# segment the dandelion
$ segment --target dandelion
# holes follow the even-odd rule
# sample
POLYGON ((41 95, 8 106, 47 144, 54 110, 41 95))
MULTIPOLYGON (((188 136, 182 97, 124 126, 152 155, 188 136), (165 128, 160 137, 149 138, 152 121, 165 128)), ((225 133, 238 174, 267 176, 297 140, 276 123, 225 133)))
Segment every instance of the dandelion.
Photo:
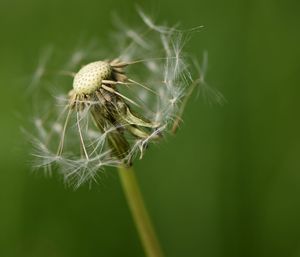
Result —
POLYGON ((114 56, 96 56, 82 50, 72 55, 71 59, 68 63, 68 67, 77 66, 77 71, 67 71, 62 73, 70 75, 73 81, 69 86, 68 93, 56 97, 57 103, 50 108, 49 115, 35 119, 36 134, 32 139, 35 147, 35 166, 43 168, 51 174, 54 170, 63 175, 65 182, 71 184, 76 188, 86 182, 96 181, 100 171, 109 166, 119 167, 120 175, 126 195, 148 256, 156 257, 162 255, 159 245, 147 214, 131 167, 136 156, 142 158, 148 145, 153 142, 157 142, 169 132, 175 132, 180 124, 184 108, 195 87, 201 82, 200 77, 193 78, 188 62, 183 50, 191 32, 197 31, 200 27, 187 31, 182 31, 174 27, 156 25, 144 12, 139 13, 145 25, 143 29, 137 31, 127 27, 122 22, 117 21, 120 31, 113 37, 114 56), (83 66, 78 68, 80 61, 83 66))
MULTIPOLYGON (((193 79, 183 51, 184 46, 189 36, 189 31, 180 31, 175 27, 157 26, 146 14, 139 12, 146 26, 141 32, 126 27, 123 23, 118 22, 120 30, 113 39, 115 43, 116 53, 111 59, 105 55, 101 61, 99 56, 91 56, 82 50, 75 52, 67 63, 67 67, 84 65, 76 71, 63 71, 59 72, 71 76, 73 80, 69 86, 69 92, 56 97, 57 104, 52 106, 45 117, 39 117, 35 119, 36 134, 33 140, 35 148, 35 165, 50 172, 54 169, 62 175, 66 183, 72 184, 75 188, 86 182, 97 181, 98 174, 107 166, 131 165, 136 156, 143 157, 145 150, 150 143, 159 141, 168 132, 177 129, 183 112, 182 103, 185 105, 187 93, 193 90, 198 81, 193 79)), ((89 47, 88 51, 95 52, 89 47)))

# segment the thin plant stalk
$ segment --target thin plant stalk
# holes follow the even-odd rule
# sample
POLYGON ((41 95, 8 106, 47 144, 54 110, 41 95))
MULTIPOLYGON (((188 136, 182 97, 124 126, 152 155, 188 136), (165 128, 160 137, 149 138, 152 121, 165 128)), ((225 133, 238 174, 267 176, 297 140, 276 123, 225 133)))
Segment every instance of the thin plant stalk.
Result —
POLYGON ((148 213, 136 178, 132 167, 120 166, 118 169, 120 178, 127 201, 130 209, 141 240, 145 252, 148 257, 162 257, 164 256, 151 221, 148 213))

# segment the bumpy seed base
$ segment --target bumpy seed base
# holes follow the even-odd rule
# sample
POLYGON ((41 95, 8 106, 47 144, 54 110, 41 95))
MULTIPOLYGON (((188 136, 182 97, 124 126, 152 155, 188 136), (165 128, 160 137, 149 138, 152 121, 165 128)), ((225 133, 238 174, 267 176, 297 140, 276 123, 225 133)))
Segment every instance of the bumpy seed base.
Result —
POLYGON ((90 94, 94 92, 98 89, 101 85, 102 80, 105 80, 110 78, 112 73, 112 69, 109 63, 101 61, 99 61, 88 64, 79 70, 79 72, 75 75, 73 83, 73 88, 76 94, 90 94))

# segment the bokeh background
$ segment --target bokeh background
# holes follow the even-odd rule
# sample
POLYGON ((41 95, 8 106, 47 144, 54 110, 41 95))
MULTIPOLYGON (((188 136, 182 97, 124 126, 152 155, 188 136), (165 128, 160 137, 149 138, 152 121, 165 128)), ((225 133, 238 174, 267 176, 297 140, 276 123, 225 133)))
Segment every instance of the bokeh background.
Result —
POLYGON ((0 116, 0 257, 110 257, 143 256, 143 252, 119 183, 115 169, 108 170, 97 185, 82 187, 76 191, 68 188, 57 178, 46 178, 40 173, 31 174, 28 156, 30 151, 20 130, 23 122, 31 121, 30 99, 24 95, 30 77, 37 65, 42 50, 50 45, 62 52, 76 47, 81 36, 103 38, 113 29, 111 16, 114 11, 130 23, 139 22, 135 8, 136 3, 159 21, 168 21, 171 25, 179 21, 184 29, 199 25, 206 26, 201 32, 194 35, 188 46, 188 51, 200 60, 206 49, 209 55, 207 82, 225 95, 228 103, 222 106, 206 104, 200 97, 191 101, 185 114, 185 122, 176 137, 169 137, 161 144, 151 148, 143 160, 135 164, 146 201, 167 257, 233 257, 300 256, 300 123, 299 119, 300 101, 300 1, 257 0, 249 1, 194 0, 136 1, 127 0, 101 1, 76 1, 0 0, 0 116))

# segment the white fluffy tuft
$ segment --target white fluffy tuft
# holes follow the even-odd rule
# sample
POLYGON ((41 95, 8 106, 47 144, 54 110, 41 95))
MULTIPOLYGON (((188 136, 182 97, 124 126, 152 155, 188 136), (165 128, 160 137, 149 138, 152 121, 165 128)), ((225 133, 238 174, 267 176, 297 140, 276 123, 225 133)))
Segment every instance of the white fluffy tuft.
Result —
MULTIPOLYGON (((135 103, 137 107, 132 106, 135 111, 158 126, 150 132, 148 137, 142 139, 131 136, 126 136, 131 148, 123 161, 112 157, 110 148, 107 143, 107 137, 121 128, 111 128, 102 133, 98 130, 90 117, 89 107, 77 113, 68 110, 68 98, 66 94, 56 97, 57 104, 53 106, 47 115, 33 120, 36 130, 35 137, 31 137, 35 150, 33 154, 35 158, 34 166, 38 168, 42 167, 48 172, 56 171, 63 176, 65 182, 72 185, 76 188, 86 182, 96 181, 99 174, 106 166, 117 166, 126 160, 131 160, 136 156, 143 157, 146 148, 151 142, 155 142, 170 130, 181 111, 181 105, 190 86, 196 83, 192 78, 184 51, 184 46, 189 38, 190 32, 200 29, 198 27, 187 32, 181 31, 175 27, 169 27, 155 24, 151 18, 139 9, 139 13, 144 25, 141 29, 135 30, 117 21, 119 31, 114 34, 113 45, 115 49, 112 57, 110 49, 108 56, 99 56, 96 45, 75 51, 66 64, 65 69, 76 68, 96 60, 116 59, 129 63, 125 73, 129 79, 127 85, 121 85, 117 88, 121 94, 135 103)), ((41 71, 37 70, 33 83, 37 83, 40 78, 41 71)), ((42 62, 40 68, 44 70, 47 57, 42 62)), ((98 104, 98 102, 89 101, 89 105, 98 104)), ((69 90, 73 87, 70 81, 69 90)), ((67 72, 72 75, 75 71, 67 72)), ((205 78, 199 79, 203 83, 205 78)), ((126 126, 121 129, 126 131, 126 126)))

